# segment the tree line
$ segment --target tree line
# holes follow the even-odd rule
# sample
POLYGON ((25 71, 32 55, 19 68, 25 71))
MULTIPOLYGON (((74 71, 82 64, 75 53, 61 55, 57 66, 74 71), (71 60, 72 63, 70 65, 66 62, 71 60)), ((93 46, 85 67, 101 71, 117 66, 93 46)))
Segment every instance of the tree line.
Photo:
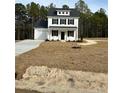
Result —
POLYGON ((75 4, 75 8, 80 12, 79 29, 80 35, 81 39, 83 39, 83 37, 108 37, 108 16, 106 15, 106 11, 102 8, 101 8, 97 11, 94 13, 92 13, 90 9, 89 9, 87 4, 82 0, 80 0, 75 4))
MULTIPOLYGON (((21 4, 23 3, 16 3, 15 6, 15 39, 33 39, 34 33, 33 29, 34 25, 35 22, 39 20, 47 21, 47 14, 50 8, 55 8, 56 6, 56 5, 52 3, 48 6, 44 6, 39 4, 39 3, 32 2, 26 5, 21 4)), ((106 14, 104 9, 102 8, 101 8, 97 11, 94 13, 92 13, 88 6, 83 0, 79 0, 76 4, 75 2, 75 9, 80 12, 79 25, 79 36, 82 40, 85 37, 107 37, 108 35, 108 16, 106 14)), ((63 5, 63 8, 69 8, 69 6, 67 5, 63 5)))

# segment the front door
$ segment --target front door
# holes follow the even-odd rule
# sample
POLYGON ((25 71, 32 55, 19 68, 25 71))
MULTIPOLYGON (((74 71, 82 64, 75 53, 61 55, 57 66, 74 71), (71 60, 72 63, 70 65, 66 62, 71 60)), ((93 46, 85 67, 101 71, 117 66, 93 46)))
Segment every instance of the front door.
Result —
POLYGON ((65 32, 61 32, 61 40, 64 40, 65 34, 65 32))

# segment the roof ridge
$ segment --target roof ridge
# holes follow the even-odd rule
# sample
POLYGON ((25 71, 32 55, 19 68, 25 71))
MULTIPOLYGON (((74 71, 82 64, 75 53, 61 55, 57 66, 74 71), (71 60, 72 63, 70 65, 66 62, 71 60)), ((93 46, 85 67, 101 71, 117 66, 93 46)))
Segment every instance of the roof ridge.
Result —
POLYGON ((66 9, 60 8, 53 8, 56 9, 60 9, 65 10, 74 9, 76 8, 70 8, 66 9))

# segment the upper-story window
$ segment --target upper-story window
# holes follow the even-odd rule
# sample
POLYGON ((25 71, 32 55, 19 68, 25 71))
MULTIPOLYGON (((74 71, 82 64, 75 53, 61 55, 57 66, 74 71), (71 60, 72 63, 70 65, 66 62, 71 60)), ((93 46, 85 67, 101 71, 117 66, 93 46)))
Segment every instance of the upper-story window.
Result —
POLYGON ((66 19, 60 19, 60 24, 66 24, 66 19))
POLYGON ((74 25, 74 19, 68 19, 68 24, 70 24, 74 25))
POLYGON ((58 19, 52 19, 52 24, 58 24, 58 19))
POLYGON ((70 14, 70 10, 57 10, 57 15, 63 15, 67 16, 68 15, 69 17, 70 14))

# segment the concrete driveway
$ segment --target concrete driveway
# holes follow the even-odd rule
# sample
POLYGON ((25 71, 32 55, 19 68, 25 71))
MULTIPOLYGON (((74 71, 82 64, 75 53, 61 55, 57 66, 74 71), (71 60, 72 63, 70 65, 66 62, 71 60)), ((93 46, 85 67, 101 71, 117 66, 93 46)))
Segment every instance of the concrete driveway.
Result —
POLYGON ((22 40, 24 41, 16 42, 15 47, 15 56, 17 56, 24 53, 29 51, 35 48, 39 47, 39 45, 43 42, 45 41, 42 40, 22 40))

